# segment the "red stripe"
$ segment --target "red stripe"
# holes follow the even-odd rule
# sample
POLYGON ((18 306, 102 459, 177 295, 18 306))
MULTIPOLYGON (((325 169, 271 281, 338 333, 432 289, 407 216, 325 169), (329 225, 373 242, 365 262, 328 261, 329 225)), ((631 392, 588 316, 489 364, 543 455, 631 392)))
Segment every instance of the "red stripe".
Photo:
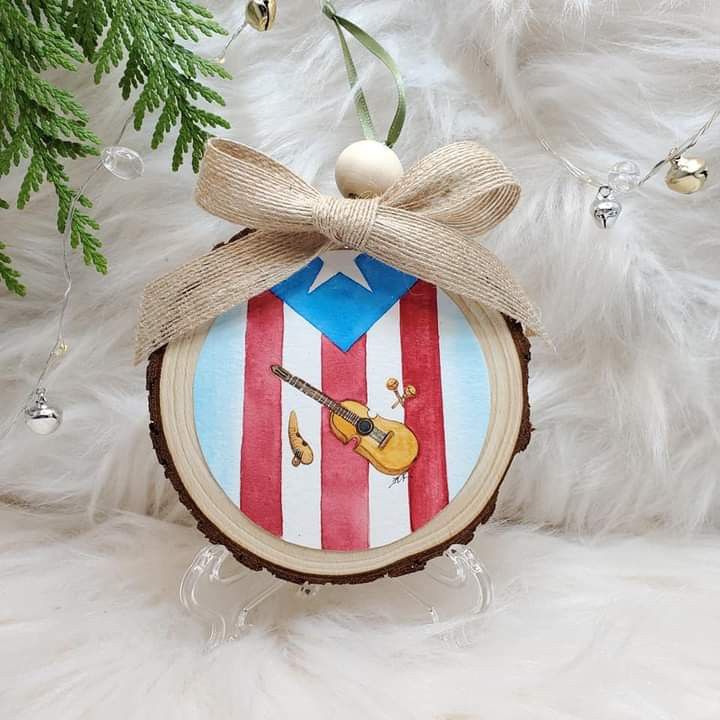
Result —
POLYGON ((247 316, 243 427, 240 470, 240 509, 253 521, 271 533, 282 537, 283 530, 281 492, 282 451, 281 381, 271 373, 270 365, 282 362, 283 334, 283 301, 267 291, 248 301, 247 316))
POLYGON ((408 488, 412 531, 419 529, 448 504, 447 474, 437 307, 437 291, 435 286, 419 280, 400 302, 400 323, 403 383, 414 385, 418 395, 405 405, 405 422, 415 434, 419 443, 419 454, 408 474, 408 488))
MULTIPOLYGON (((321 456, 321 529, 322 545, 324 549, 348 551, 369 548, 369 463, 354 451, 355 441, 351 441, 345 446, 333 433, 329 424, 330 414, 328 408, 323 408, 322 415, 321 456)), ((366 354, 366 336, 361 337, 346 354, 323 336, 321 348, 322 368, 322 390, 336 401, 353 400, 367 404, 366 354)))

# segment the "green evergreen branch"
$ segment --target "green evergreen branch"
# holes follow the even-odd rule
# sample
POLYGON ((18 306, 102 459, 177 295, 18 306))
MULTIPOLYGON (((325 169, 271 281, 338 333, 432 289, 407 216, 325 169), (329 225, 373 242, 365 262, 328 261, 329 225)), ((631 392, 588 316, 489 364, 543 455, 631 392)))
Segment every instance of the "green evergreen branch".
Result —
MULTIPOLYGON (((74 195, 64 165, 65 160, 98 155, 101 141, 88 129, 89 116, 72 95, 39 76, 50 69, 75 70, 84 58, 95 65, 94 79, 97 83, 115 67, 125 64, 119 84, 123 98, 128 99, 134 90, 140 89, 132 110, 135 129, 140 130, 149 113, 157 113, 151 144, 156 149, 176 128, 177 132, 171 165, 176 171, 189 153, 196 172, 211 129, 230 126, 224 118, 204 108, 202 104, 224 106, 223 96, 202 83, 202 78, 231 78, 221 65, 193 54, 182 43, 195 43, 202 36, 226 33, 207 9, 189 0, 0 0, 0 177, 7 175, 13 167, 28 162, 17 198, 17 206, 22 209, 46 181, 53 185, 58 201, 57 228, 64 233, 74 195)), ((80 208, 90 209, 93 203, 84 194, 77 199, 69 234, 71 247, 81 247, 85 262, 105 274, 108 266, 97 235, 98 223, 80 208)), ((23 295, 25 291, 8 256, 0 251, 0 277, 11 292, 23 295)), ((0 208, 8 208, 8 202, 0 197, 0 208)))
POLYGON ((218 63, 199 57, 180 44, 177 39, 196 42, 200 35, 225 34, 223 28, 214 21, 210 12, 188 0, 104 0, 112 19, 107 33, 94 58, 96 81, 126 60, 119 84, 124 98, 128 98, 134 88, 143 87, 133 107, 134 128, 140 130, 148 113, 159 111, 151 141, 152 149, 157 148, 175 126, 179 126, 173 154, 172 168, 177 171, 190 149, 194 171, 198 170, 203 148, 210 135, 209 130, 217 127, 230 128, 223 118, 200 107, 195 101, 224 106, 223 97, 197 80, 197 76, 229 79, 230 75, 218 63))
MULTIPOLYGON (((2 251, 6 246, 0 241, 0 277, 3 281, 9 291, 20 296, 25 296, 26 292, 25 286, 18 280, 20 273, 11 266, 11 260, 9 256, 2 251)), ((7 209, 7 202, 0 200, 0 206, 7 209)))
POLYGON ((74 0, 67 8, 67 13, 63 21, 63 29, 68 36, 73 38, 80 47, 86 59, 92 62, 100 38, 109 21, 104 0, 74 0))
MULTIPOLYGON (((72 197, 73 191, 60 159, 84 157, 99 154, 100 141, 87 127, 89 118, 82 107, 71 94, 54 86, 38 74, 50 69, 74 70, 83 57, 68 39, 57 29, 60 17, 60 4, 51 0, 13 1, 0 4, 0 135, 0 177, 7 175, 13 167, 27 160, 28 165, 18 193, 16 206, 22 210, 46 180, 53 184, 58 198, 58 227, 63 215, 64 198, 72 197), (41 26, 42 17, 47 23, 41 26)), ((0 252, 0 276, 10 292, 24 296, 25 288, 18 280, 20 273, 11 267, 10 257, 0 252)), ((87 231, 83 236, 78 230, 77 237, 83 244, 85 260, 100 269, 107 266, 99 250, 99 240, 87 231)))

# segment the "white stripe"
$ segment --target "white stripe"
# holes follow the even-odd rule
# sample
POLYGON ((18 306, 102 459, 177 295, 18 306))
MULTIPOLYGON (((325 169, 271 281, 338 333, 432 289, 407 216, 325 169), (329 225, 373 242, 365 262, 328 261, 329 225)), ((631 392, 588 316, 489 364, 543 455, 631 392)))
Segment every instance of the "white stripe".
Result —
POLYGON ((199 355, 194 378, 193 393, 194 413, 196 433, 208 467, 216 481, 235 505, 239 507, 240 489, 240 453, 243 419, 246 323, 247 305, 243 304, 221 315, 211 326, 199 355))
MULTIPOLYGON (((402 406, 391 409, 396 397, 386 387, 387 379, 393 377, 399 381, 401 393, 402 385, 402 364, 400 334, 400 306, 397 302, 368 332, 366 344, 368 405, 370 412, 389 419, 404 421, 404 411, 402 406)), ((407 480, 393 484, 393 478, 378 471, 370 465, 369 478, 369 546, 374 547, 390 543, 410 533, 410 518, 407 480)))
MULTIPOLYGON (((283 537, 286 541, 314 548, 321 548, 321 481, 320 477, 321 459, 321 405, 286 383, 282 385, 282 481, 283 537), (311 465, 293 466, 288 436, 288 421, 291 410, 295 410, 298 418, 299 432, 312 448, 314 459, 311 465)), ((321 388, 321 334, 288 305, 284 303, 283 365, 288 371, 316 387, 321 388)))
POLYGON ((441 371, 449 500, 453 498, 461 489, 469 477, 480 455, 486 435, 491 401, 487 369, 483 352, 475 334, 461 310, 446 294, 438 290, 438 307, 441 371))

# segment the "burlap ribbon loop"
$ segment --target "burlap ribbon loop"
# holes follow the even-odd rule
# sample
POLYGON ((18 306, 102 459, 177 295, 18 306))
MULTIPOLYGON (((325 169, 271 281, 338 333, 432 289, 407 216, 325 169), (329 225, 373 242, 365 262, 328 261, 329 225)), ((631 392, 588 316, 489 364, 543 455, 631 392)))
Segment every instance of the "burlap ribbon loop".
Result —
POLYGON ((475 240, 507 217, 519 199, 519 186, 504 165, 487 150, 470 141, 448 145, 423 158, 379 198, 351 200, 325 197, 286 167, 254 149, 228 140, 214 139, 209 142, 196 189, 196 202, 213 214, 257 231, 191 262, 149 284, 145 290, 138 326, 135 358, 138 363, 156 349, 191 332, 235 306, 281 282, 323 252, 339 245, 360 249, 386 263, 468 299, 488 305, 520 321, 528 329, 545 336, 538 311, 501 261, 475 240))

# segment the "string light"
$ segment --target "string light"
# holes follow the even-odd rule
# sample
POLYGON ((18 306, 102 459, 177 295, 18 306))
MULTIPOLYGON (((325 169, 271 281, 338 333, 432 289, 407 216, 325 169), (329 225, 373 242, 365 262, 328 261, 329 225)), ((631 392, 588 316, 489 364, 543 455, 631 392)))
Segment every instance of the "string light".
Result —
POLYGON ((631 161, 622 161, 614 165, 609 172, 606 181, 596 179, 555 150, 544 136, 537 134, 537 139, 541 146, 561 163, 569 173, 584 183, 597 188, 597 195, 591 206, 591 213, 597 225, 604 229, 612 227, 622 211, 622 206, 616 195, 632 192, 646 183, 665 167, 669 166, 665 181, 670 190, 684 194, 690 194, 702 189, 708 176, 707 164, 700 158, 688 158, 684 154, 696 145, 700 139, 720 116, 720 107, 713 112, 702 126, 682 144, 671 149, 665 157, 655 163, 646 174, 642 175, 639 166, 631 161))
MULTIPOLYGON (((132 117, 132 112, 126 119, 114 143, 103 150, 99 161, 72 197, 67 216, 65 230, 62 237, 62 257, 65 286, 58 313, 56 338, 33 388, 26 397, 22 405, 0 432, 0 441, 4 440, 20 417, 24 416, 26 424, 33 432, 43 435, 51 434, 61 426, 63 415, 62 410, 49 403, 45 386, 46 378, 69 349, 64 333, 65 317, 71 294, 73 282, 70 266, 70 239, 74 214, 79 200, 102 167, 120 180, 130 180, 141 177, 144 167, 143 160, 134 150, 120 145, 132 117)), ((276 0, 249 0, 246 6, 244 22, 232 33, 216 61, 222 64, 231 45, 245 28, 249 26, 260 32, 268 31, 274 24, 277 11, 276 0)))
POLYGON ((65 228, 62 238, 62 262, 65 287, 58 312, 56 337, 42 369, 33 387, 18 410, 10 419, 0 434, 0 441, 5 438, 20 417, 24 416, 26 424, 36 434, 47 435, 56 431, 62 423, 63 411, 48 402, 45 384, 47 377, 69 350, 64 333, 65 318, 73 285, 73 280, 70 265, 70 239, 74 214, 80 198, 102 167, 116 177, 125 180, 136 179, 142 175, 144 168, 143 160, 135 151, 120 145, 133 114, 126 119, 113 145, 104 148, 99 161, 74 194, 69 205, 65 228))
POLYGON ((574 178, 596 189, 596 195, 590 209, 595 222, 600 228, 607 229, 614 225, 623 209, 617 196, 633 192, 649 181, 663 169, 668 168, 665 179, 666 185, 673 191, 684 194, 691 194, 702 189, 708 177, 707 163, 702 159, 686 157, 685 153, 695 146, 720 116, 720 108, 716 109, 698 129, 681 144, 673 148, 644 174, 636 163, 628 160, 621 161, 612 166, 606 179, 599 179, 582 169, 555 149, 539 129, 539 124, 534 117, 521 110, 520 105, 523 94, 517 86, 514 73, 504 71, 504 64, 499 64, 497 70, 500 83, 504 93, 517 117, 536 138, 541 147, 560 162, 574 178))

